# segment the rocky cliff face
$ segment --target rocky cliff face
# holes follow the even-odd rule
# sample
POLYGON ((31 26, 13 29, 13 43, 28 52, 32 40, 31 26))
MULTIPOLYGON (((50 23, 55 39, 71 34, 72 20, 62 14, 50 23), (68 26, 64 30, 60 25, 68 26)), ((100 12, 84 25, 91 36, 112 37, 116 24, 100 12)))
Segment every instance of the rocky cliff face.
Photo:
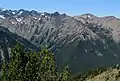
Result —
POLYGON ((120 27, 120 19, 117 18, 113 16, 103 17, 98 17, 88 13, 89 14, 85 14, 78 16, 76 16, 72 17, 65 14, 59 14, 58 12, 52 13, 46 13, 48 12, 43 13, 37 12, 33 10, 32 11, 22 10, 24 9, 18 10, 2 10, 1 8, 0 13, 0 25, 7 29, 11 32, 19 36, 24 38, 39 48, 41 45, 45 45, 54 52, 57 59, 57 63, 62 66, 64 63, 68 63, 73 72, 77 72, 82 70, 82 71, 93 67, 106 66, 110 65, 111 64, 120 63, 120 44, 119 46, 120 38, 120 31, 119 33, 120 27))
POLYGON ((13 48, 17 43, 18 41, 22 46, 23 44, 23 48, 24 47, 28 50, 37 51, 41 50, 34 45, 30 43, 30 42, 23 38, 18 36, 17 35, 12 33, 7 29, 1 26, 0 27, 0 70, 2 65, 2 63, 4 59, 7 63, 9 60, 10 56, 10 52, 11 48, 13 48))

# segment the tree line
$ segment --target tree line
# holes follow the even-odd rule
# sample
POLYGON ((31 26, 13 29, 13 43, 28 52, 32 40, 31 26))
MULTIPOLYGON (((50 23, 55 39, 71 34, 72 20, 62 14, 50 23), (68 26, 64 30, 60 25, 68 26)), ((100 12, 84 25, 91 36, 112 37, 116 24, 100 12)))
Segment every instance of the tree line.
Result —
POLYGON ((63 68, 60 70, 59 71, 55 62, 54 54, 52 52, 45 48, 42 48, 40 52, 36 52, 30 51, 25 50, 23 46, 18 43, 15 47, 11 49, 10 58, 8 63, 4 60, 3 59, 3 64, 2 69, 0 81, 84 81, 87 77, 91 77, 91 78, 107 70, 107 69, 101 67, 99 68, 93 69, 89 71, 81 73, 74 75, 71 74, 70 71, 69 67, 67 65, 63 68))

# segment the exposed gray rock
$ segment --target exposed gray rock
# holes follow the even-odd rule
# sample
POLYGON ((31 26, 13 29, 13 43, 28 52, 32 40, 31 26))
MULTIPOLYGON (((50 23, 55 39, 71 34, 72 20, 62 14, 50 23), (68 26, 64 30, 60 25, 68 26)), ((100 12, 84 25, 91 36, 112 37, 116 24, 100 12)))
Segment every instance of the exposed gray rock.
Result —
POLYGON ((23 44, 23 48, 24 47, 28 50, 36 51, 40 51, 41 50, 34 45, 30 43, 30 42, 23 38, 18 36, 17 35, 12 33, 7 29, 1 26, 0 27, 0 70, 2 65, 2 63, 4 59, 7 63, 9 61, 10 55, 10 49, 14 47, 17 43, 18 41, 22 46, 23 44))
POLYGON ((120 39, 120 19, 113 17, 115 16, 102 17, 98 17, 88 13, 83 15, 77 16, 72 17, 65 14, 59 14, 58 12, 52 13, 46 13, 48 12, 42 13, 34 11, 35 10, 31 11, 20 9, 22 10, 15 11, 17 10, 1 10, 0 13, 1 16, 0 21, 0 25, 6 28, 13 33, 26 39, 30 42, 38 47, 42 46, 40 45, 45 45, 55 53, 55 57, 57 58, 57 63, 62 66, 65 62, 67 62, 72 70, 72 71, 77 72, 83 70, 81 71, 94 67, 99 67, 100 65, 105 66, 107 66, 111 64, 120 63, 120 43, 119 45, 120 39))

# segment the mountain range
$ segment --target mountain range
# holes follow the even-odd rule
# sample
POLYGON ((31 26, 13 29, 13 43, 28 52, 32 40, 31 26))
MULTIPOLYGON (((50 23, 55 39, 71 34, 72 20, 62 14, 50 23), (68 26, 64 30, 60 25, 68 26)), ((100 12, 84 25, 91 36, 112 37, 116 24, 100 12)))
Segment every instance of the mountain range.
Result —
POLYGON ((58 65, 62 67, 66 62, 69 66, 72 72, 74 73, 87 70, 91 68, 101 67, 99 66, 107 67, 114 64, 119 64, 120 62, 120 19, 113 16, 98 17, 92 14, 88 13, 76 16, 70 16, 66 14, 61 14, 58 12, 51 13, 43 12, 38 12, 34 10, 29 11, 27 10, 22 9, 18 10, 8 10, 0 9, 0 51, 1 49, 0 55, 1 63, 3 59, 4 58, 9 59, 10 48, 11 49, 17 43, 15 42, 20 42, 26 48, 35 51, 39 51, 41 46, 45 46, 55 54, 56 62, 58 65))

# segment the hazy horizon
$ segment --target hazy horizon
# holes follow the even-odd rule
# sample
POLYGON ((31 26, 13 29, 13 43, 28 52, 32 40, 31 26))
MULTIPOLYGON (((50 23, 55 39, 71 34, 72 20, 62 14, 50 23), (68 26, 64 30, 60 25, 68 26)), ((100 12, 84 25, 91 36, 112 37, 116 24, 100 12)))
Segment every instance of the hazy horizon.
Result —
POLYGON ((10 9, 16 10, 21 9, 34 10, 42 12, 47 12, 52 13, 57 11, 61 13, 65 13, 71 16, 83 14, 88 13, 90 13, 100 17, 107 16, 115 16, 119 18, 120 18, 119 4, 120 2, 119 0, 70 0, 72 1, 68 0, 50 0, 52 1, 46 0, 9 0, 11 1, 6 0, 2 0, 0 4, 0 6, 1 8, 10 9))

